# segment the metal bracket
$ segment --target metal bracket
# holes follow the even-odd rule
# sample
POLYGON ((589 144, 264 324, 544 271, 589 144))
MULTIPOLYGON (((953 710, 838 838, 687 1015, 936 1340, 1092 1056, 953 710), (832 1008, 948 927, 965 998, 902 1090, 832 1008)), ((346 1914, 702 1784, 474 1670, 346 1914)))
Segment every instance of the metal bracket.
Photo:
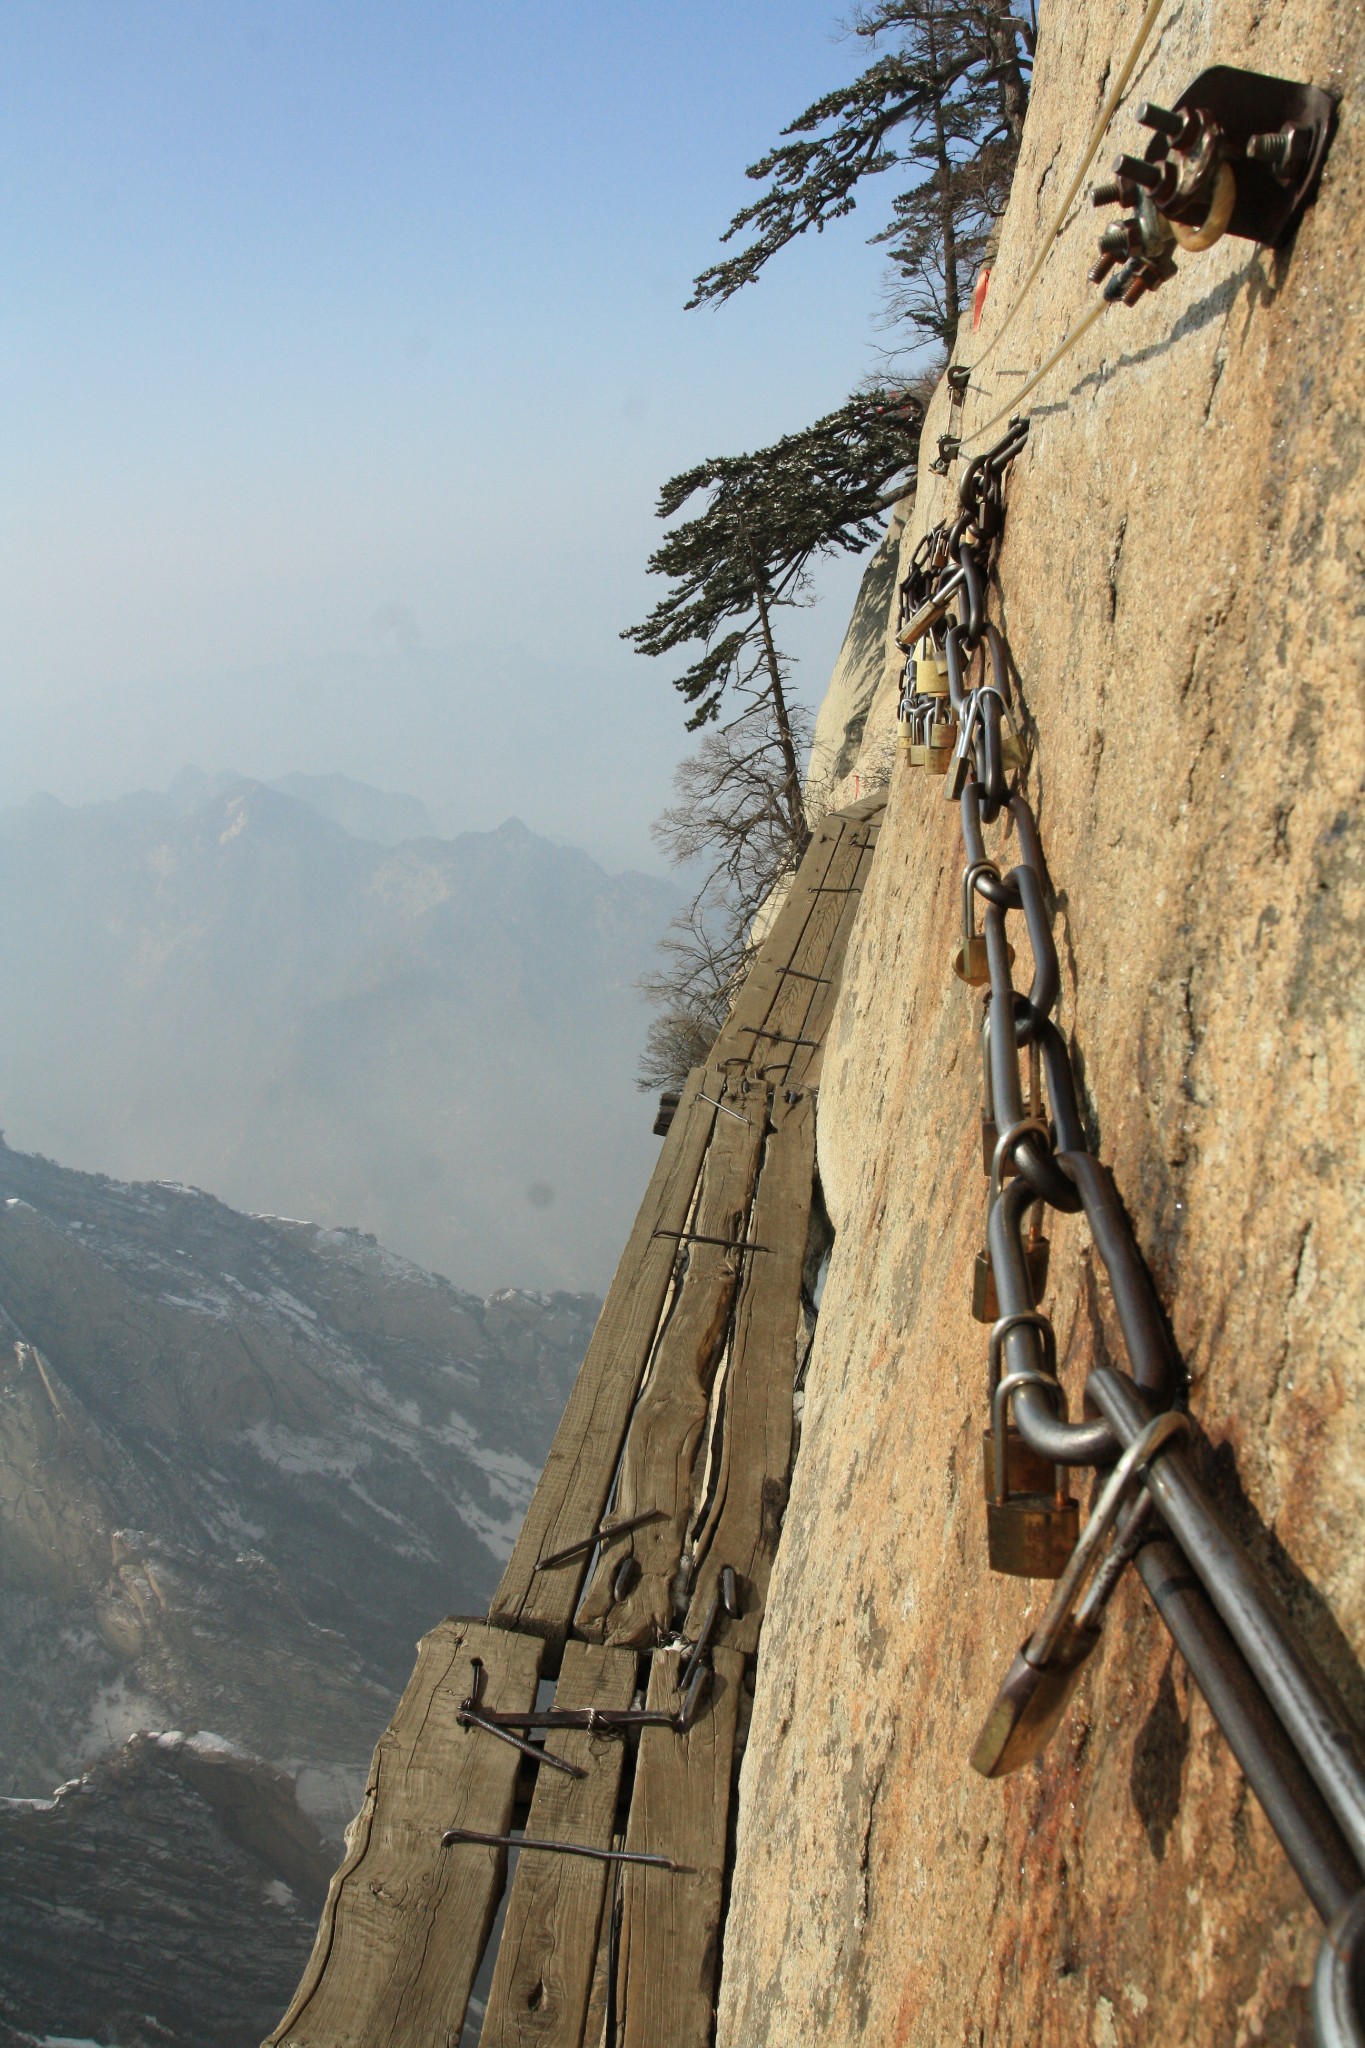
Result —
MULTIPOLYGON (((1177 110, 1198 107, 1208 112, 1223 132, 1235 165, 1237 196, 1227 228, 1229 234, 1276 247, 1283 240, 1311 195, 1329 146, 1336 106, 1331 94, 1314 86, 1220 64, 1203 71, 1175 102, 1177 110), (1248 153, 1253 140, 1290 135, 1290 131, 1305 131, 1297 163, 1289 174, 1278 176, 1259 151, 1248 153)), ((1148 162, 1164 154, 1165 138, 1157 134, 1145 151, 1148 162)))

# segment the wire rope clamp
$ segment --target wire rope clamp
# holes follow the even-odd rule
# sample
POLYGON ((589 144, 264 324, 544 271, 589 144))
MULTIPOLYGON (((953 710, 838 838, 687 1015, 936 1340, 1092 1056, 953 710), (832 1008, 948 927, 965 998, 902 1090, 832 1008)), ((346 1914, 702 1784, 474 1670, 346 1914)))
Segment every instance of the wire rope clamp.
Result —
POLYGON ((1120 205, 1134 210, 1100 236, 1100 258, 1089 275, 1107 297, 1131 305, 1175 274, 1174 250, 1203 251, 1228 235, 1277 248, 1285 241, 1313 194, 1332 136, 1336 104, 1331 94, 1314 86, 1226 66, 1215 66, 1201 73, 1170 108, 1146 101, 1137 108, 1137 121, 1153 132, 1142 157, 1124 154, 1115 161, 1113 179, 1091 191, 1095 206, 1120 205))
POLYGON ((972 1768, 989 1779, 1009 1774, 1037 1756, 1058 1726, 1085 1666, 1101 1638, 1102 1614, 1146 1529, 1151 1513, 1151 1496, 1145 1492, 1131 1508, 1113 1544, 1101 1561, 1100 1550, 1131 1496, 1140 1472, 1172 1435, 1188 1428, 1188 1417, 1173 1410, 1157 1417, 1141 1431, 1115 1466, 1057 1584, 1039 1626, 1017 1654, 982 1728, 971 1755, 972 1768))

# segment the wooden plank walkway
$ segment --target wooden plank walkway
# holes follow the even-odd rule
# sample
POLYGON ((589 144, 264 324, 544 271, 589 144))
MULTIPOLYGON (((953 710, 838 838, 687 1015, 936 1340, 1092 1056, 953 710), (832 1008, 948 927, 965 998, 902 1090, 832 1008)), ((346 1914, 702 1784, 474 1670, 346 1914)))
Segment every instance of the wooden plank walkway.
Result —
POLYGON ((847 944, 875 848, 883 796, 822 820, 705 1066, 690 1075, 487 1622, 450 1618, 421 1642, 415 1673, 376 1752, 366 1793, 295 1999, 267 2048, 468 2048, 467 2003, 504 1893, 507 1909, 481 2032, 481 2048, 701 2048, 712 2040, 741 1706, 757 1649, 791 1473, 794 1375, 804 1328, 801 1292, 815 1185, 815 1089, 847 944), (483 1710, 534 1713, 542 1678, 558 1674, 555 1706, 611 1714, 632 1708, 645 1661, 648 1709, 672 1717, 680 1711, 678 1630, 694 1646, 710 1623, 710 1641, 698 1654, 709 1675, 689 1725, 548 1729, 544 1746, 584 1775, 567 1777, 459 1718, 477 1656, 484 1664, 483 1710), (525 1834, 567 1848, 519 1850, 509 1888, 506 1847, 440 1843, 447 1826, 514 1836, 525 1813, 525 1834), (611 1863, 571 1851, 613 1852, 664 1855, 677 1869, 611 1863), (737 1575, 737 1613, 720 1599, 725 1566, 737 1575), (649 1511, 653 1519, 612 1539, 612 1526, 649 1511), (574 1556, 537 1570, 568 1545, 574 1556))
MULTIPOLYGON (((525 1849, 519 1852, 480 2042, 482 2048, 582 2048, 608 1879, 608 1866, 584 1859, 525 1849)), ((626 1746, 621 1736, 580 1731, 549 1731, 551 1752, 588 1772, 580 1781, 548 1769, 539 1769, 526 1826, 527 1835, 606 1849, 611 1847, 626 1746)), ((566 1643, 555 1707, 629 1708, 636 1686, 637 1660, 634 1654, 573 1641, 566 1643)))
POLYGON ((570 1624, 589 1559, 587 1554, 547 1571, 536 1571, 538 1560, 593 1533, 601 1521, 628 1421, 655 1337, 678 1253, 677 1239, 658 1233, 684 1229, 718 1112, 700 1096, 719 1094, 720 1073, 710 1066, 690 1076, 556 1435, 521 1532, 489 1612, 493 1621, 562 1641, 570 1624))
POLYGON ((422 1639, 413 1676, 374 1755, 364 1803, 351 1831, 347 1855, 332 1881, 312 1954, 293 2002, 267 2048, 430 2048, 458 2041, 472 1984, 504 1885, 506 1853, 472 1845, 442 1847, 442 1828, 455 1822, 495 1834, 508 1831, 521 1759, 513 1749, 483 1733, 457 1725, 458 1706, 471 1689, 473 1656, 483 1659, 489 1693, 510 1709, 529 1709, 535 1700, 543 1643, 480 1622, 451 1618, 422 1639))
POLYGON ((613 1520, 627 1520, 646 1511, 658 1516, 606 1551, 586 1591, 576 1620, 579 1630, 616 1644, 651 1646, 670 1633, 673 1589, 693 1506, 693 1483, 698 1444, 707 1421, 713 1380, 726 1341, 742 1270, 765 1262, 772 1254, 734 1248, 749 1235, 749 1215, 766 1128, 768 1092, 756 1090, 744 1099, 746 1122, 724 1118, 712 1139, 683 1278, 659 1343, 625 1443, 613 1520), (618 1596, 618 1575, 624 1566, 635 1582, 618 1596))
POLYGON ((815 1176, 815 1119, 813 1098, 804 1094, 793 1104, 777 1100, 751 1224, 752 1236, 773 1248, 769 1255, 749 1261, 736 1309, 730 1373, 725 1390, 722 1444, 707 1521, 701 1536, 685 1633, 695 1640, 716 1592, 723 1565, 736 1571, 741 1612, 724 1627, 727 1647, 755 1651, 787 1496, 793 1440, 793 1386, 803 1317, 801 1291, 815 1176))
MULTIPOLYGON (((665 1855, 684 1867, 675 1871, 627 1867, 624 1874, 617 1994, 620 2048, 706 2048, 711 2039, 720 1953, 721 1921, 737 1721, 746 1660, 736 1652, 716 1651, 709 1712, 683 1737, 656 1728, 642 1734, 626 1848, 665 1855)), ((649 1699, 663 1706, 674 1700, 678 1657, 666 1654, 653 1659, 649 1699)))

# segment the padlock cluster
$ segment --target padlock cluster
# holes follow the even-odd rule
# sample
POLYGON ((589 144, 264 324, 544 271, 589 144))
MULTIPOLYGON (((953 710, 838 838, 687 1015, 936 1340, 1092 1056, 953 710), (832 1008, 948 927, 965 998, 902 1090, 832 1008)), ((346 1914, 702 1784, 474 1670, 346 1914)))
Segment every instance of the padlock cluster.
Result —
MULTIPOLYGON (((985 562, 1003 522, 1002 476, 1027 437, 1027 423, 1017 418, 998 447, 968 463, 958 489, 959 511, 953 523, 942 521, 921 538, 900 589, 897 643, 906 657, 898 713, 899 752, 908 765, 947 779, 945 793, 953 801, 974 772, 994 791, 1003 792, 1003 776, 1026 764, 1026 747, 1015 718, 1001 642, 984 618, 985 562), (967 674, 979 651, 989 679, 971 684, 967 674)), ((952 434, 940 440, 943 471, 958 456, 960 441, 952 434)), ((966 388, 966 374, 956 367, 948 372, 951 394, 959 406, 966 388)))

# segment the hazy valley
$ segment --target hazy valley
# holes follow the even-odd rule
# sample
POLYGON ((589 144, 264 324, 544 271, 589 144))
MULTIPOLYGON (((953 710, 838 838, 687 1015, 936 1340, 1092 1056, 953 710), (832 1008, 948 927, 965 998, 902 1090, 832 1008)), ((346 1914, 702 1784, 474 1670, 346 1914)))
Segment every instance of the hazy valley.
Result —
POLYGON ((586 855, 539 838, 518 822, 449 839, 407 836, 429 819, 422 805, 335 777, 285 777, 278 786, 188 773, 161 793, 71 808, 44 797, 0 813, 0 941, 8 967, 0 994, 0 1113, 11 1144, 123 1177, 192 1181, 235 1205, 359 1228, 464 1286, 605 1287, 654 1152, 649 1110, 633 1085, 647 1014, 635 985, 679 899, 674 883, 640 874, 608 875, 586 855))

